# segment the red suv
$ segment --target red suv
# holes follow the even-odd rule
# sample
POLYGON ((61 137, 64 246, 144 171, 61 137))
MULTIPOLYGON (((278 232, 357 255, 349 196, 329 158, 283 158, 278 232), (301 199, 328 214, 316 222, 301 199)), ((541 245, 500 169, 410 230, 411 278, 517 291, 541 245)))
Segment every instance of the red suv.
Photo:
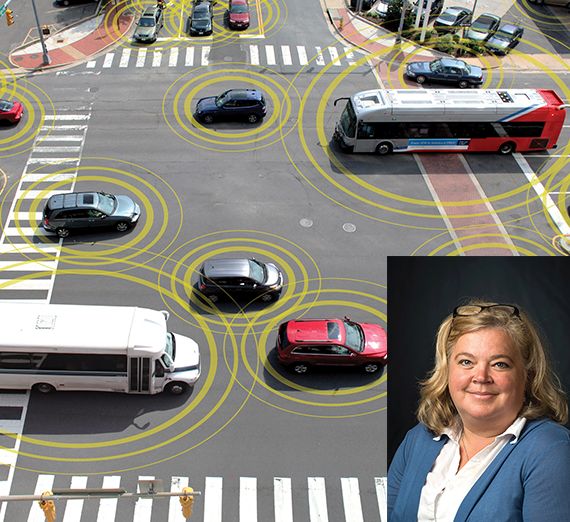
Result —
POLYGON ((250 19, 249 8, 247 0, 229 0, 228 17, 228 21, 230 28, 235 29, 245 29, 249 27, 250 23, 250 19))
POLYGON ((295 320, 282 323, 279 327, 276 346, 279 362, 294 372, 300 374, 306 373, 310 366, 324 365, 331 366, 362 366, 367 373, 372 373, 376 372, 387 363, 387 336, 385 331, 380 325, 353 322, 346 316, 343 320, 337 319, 317 319, 295 320))

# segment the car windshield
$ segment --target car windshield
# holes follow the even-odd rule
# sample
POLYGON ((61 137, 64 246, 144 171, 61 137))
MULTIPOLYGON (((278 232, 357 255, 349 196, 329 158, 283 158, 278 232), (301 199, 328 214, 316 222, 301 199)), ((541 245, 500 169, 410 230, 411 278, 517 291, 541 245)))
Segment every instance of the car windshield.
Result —
POLYGON ((152 27, 156 25, 155 22, 154 18, 148 17, 144 17, 139 20, 139 24, 137 24, 141 27, 152 27))
POLYGON ((194 10, 193 19, 196 20, 209 20, 209 15, 207 9, 200 9, 195 11, 194 10))
POLYGON ((108 215, 112 214, 115 208, 116 204, 116 200, 115 196, 108 194, 99 194, 98 201, 98 209, 104 213, 108 215))
POLYGON ((444 13, 440 15, 439 19, 443 21, 456 23, 455 22, 457 21, 458 15, 457 13, 444 12, 444 13))
POLYGON ((176 352, 175 344, 175 340, 173 335, 168 331, 166 337, 165 352, 162 358, 166 365, 170 368, 173 364, 175 359, 175 350, 176 352))
POLYGON ((227 92, 225 92, 217 97, 215 101, 217 107, 221 107, 228 101, 229 97, 229 96, 227 92))
POLYGON ((346 339, 345 344, 353 350, 358 352, 362 352, 364 347, 364 336, 363 332, 361 328, 358 324, 345 320, 344 323, 346 334, 346 339))
POLYGON ((250 270, 250 277, 256 281, 257 283, 262 284, 266 279, 266 270, 264 265, 256 260, 252 259, 253 260, 249 260, 250 270))
POLYGON ((7 100, 0 100, 0 110, 3 111, 8 111, 12 109, 14 105, 14 103, 7 100))
POLYGON ((230 12, 233 13, 247 13, 248 9, 246 5, 241 4, 237 4, 232 6, 230 12))
POLYGON ((493 24, 494 20, 493 20, 489 18, 481 18, 472 23, 472 29, 477 30, 488 30, 493 24))

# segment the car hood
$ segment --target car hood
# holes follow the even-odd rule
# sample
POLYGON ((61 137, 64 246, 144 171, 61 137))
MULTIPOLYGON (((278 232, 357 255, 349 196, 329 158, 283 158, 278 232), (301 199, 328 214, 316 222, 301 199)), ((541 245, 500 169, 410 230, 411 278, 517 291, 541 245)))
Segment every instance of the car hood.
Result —
POLYGON ((484 40, 489 34, 489 32, 487 31, 481 31, 472 29, 468 29, 465 36, 469 39, 473 40, 480 41, 484 40))
POLYGON ((502 49, 504 49, 508 47, 509 41, 493 36, 487 41, 487 45, 497 48, 502 49))
POLYGON ((229 18, 232 22, 240 22, 244 23, 249 21, 249 17, 248 13, 230 13, 229 18))
POLYGON ((483 73, 483 71, 481 67, 470 65, 470 69, 471 71, 469 75, 470 78, 473 78, 482 79, 483 73))
POLYGON ((385 331, 381 326, 374 324, 360 323, 365 335, 365 344, 364 353, 370 355, 375 355, 383 357, 387 355, 387 336, 385 331))
POLYGON ((281 274, 278 268, 274 264, 270 263, 266 263, 267 275, 265 283, 266 286, 271 286, 276 285, 281 282, 281 274))
POLYGON ((117 202, 117 206, 113 215, 121 217, 131 217, 132 215, 137 213, 138 206, 129 196, 120 195, 116 196, 117 202))
POLYGON ((431 72, 430 66, 430 62, 425 61, 427 62, 412 62, 408 64, 407 65, 407 69, 412 72, 416 73, 426 73, 431 72))
POLYGON ((197 367, 200 362, 200 357, 198 344, 193 340, 187 337, 178 334, 174 334, 176 346, 175 362, 174 360, 175 371, 181 371, 193 369, 193 367, 197 367))
POLYGON ((452 20, 437 18, 434 23, 435 26, 445 26, 449 27, 453 26, 457 24, 457 20, 452 20))
POLYGON ((153 35, 155 30, 155 27, 138 27, 135 31, 135 35, 137 36, 141 36, 145 37, 153 35))
POLYGON ((198 101, 196 106, 196 110, 197 112, 208 111, 213 110, 217 108, 216 103, 216 98, 214 95, 213 97, 209 97, 203 98, 198 101))

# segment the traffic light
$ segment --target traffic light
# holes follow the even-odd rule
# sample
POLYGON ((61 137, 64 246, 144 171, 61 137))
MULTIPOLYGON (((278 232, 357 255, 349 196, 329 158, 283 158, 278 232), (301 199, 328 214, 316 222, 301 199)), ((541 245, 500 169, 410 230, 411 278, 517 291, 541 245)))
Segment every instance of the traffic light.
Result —
MULTIPOLYGON (((54 502, 51 500, 41 500, 37 502, 44 513, 46 522, 55 522, 56 518, 56 511, 54 502)), ((50 496, 54 494, 50 491, 46 491, 41 495, 50 496)))
POLYGON ((187 519, 192 515, 192 512, 194 500, 193 494, 192 496, 187 495, 193 493, 193 488, 189 487, 184 487, 182 491, 185 495, 180 497, 179 499, 182 509, 183 516, 187 519))
POLYGON ((14 23, 13 12, 11 9, 6 9, 5 13, 6 15, 6 21, 8 26, 12 25, 14 23))

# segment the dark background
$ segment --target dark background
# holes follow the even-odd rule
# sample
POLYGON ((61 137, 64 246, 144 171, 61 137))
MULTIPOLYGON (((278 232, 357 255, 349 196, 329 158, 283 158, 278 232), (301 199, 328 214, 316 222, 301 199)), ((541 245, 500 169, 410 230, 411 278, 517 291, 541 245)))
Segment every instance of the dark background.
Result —
POLYGON ((570 266, 567 258, 558 257, 388 257, 388 314, 389 336, 388 423, 388 461, 389 463, 407 431, 417 423, 414 412, 419 398, 417 384, 433 366, 435 350, 435 337, 439 324, 459 304, 468 298, 478 297, 497 302, 518 304, 536 323, 556 372, 567 394, 570 390, 570 350, 568 340, 570 320, 570 266))

